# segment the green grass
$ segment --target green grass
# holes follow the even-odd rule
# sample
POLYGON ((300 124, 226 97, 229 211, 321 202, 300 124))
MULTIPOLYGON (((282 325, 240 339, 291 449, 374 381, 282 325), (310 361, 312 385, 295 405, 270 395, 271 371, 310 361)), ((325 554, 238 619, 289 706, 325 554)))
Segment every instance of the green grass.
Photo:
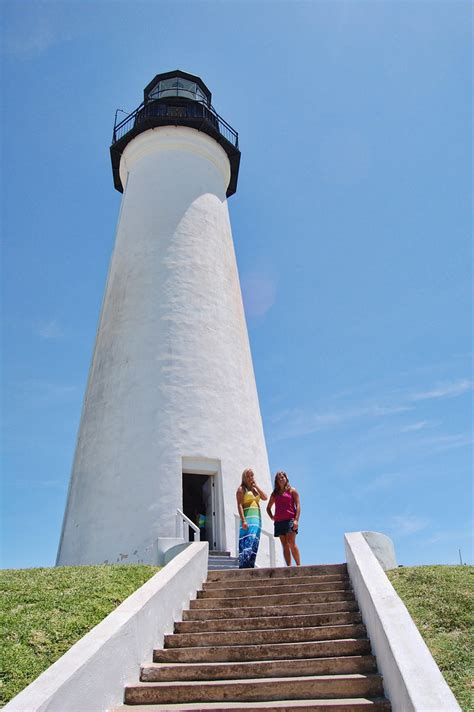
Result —
POLYGON ((418 567, 395 569, 387 572, 389 579, 406 606, 462 709, 466 712, 474 711, 474 566, 423 566, 418 567))
POLYGON ((95 566, 47 568, 0 571, 0 644, 1 652, 0 705, 4 704, 24 688, 148 579, 160 569, 156 567, 139 565, 103 565, 95 566))

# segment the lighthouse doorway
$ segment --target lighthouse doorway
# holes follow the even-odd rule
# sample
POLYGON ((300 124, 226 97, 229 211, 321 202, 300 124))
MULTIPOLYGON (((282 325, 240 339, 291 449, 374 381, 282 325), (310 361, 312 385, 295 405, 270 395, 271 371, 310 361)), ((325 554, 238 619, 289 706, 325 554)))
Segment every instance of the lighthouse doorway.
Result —
MULTIPOLYGON (((182 492, 183 490, 183 513, 200 528, 200 541, 208 541, 210 550, 216 549, 217 544, 216 539, 216 513, 215 490, 215 476, 211 475, 194 473, 183 473, 182 492)), ((190 541, 194 540, 191 530, 189 534, 190 541)))

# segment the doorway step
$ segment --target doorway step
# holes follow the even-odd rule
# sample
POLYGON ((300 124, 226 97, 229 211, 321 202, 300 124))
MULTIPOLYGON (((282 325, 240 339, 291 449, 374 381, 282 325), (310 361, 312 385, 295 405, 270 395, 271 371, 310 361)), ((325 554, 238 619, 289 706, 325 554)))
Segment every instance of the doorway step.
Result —
POLYGON ((142 664, 139 682, 125 686, 125 704, 112 712, 158 712, 166 710, 199 710, 255 712, 259 710, 287 712, 305 709, 317 712, 391 712, 390 702, 384 697, 383 680, 379 674, 345 564, 279 568, 210 571, 201 591, 183 614, 183 621, 175 623, 174 634, 165 636, 164 649, 155 649, 152 663, 142 664))
POLYGON ((219 570, 234 569, 238 569, 238 557, 230 557, 230 552, 220 551, 209 551, 208 568, 209 571, 219 570))

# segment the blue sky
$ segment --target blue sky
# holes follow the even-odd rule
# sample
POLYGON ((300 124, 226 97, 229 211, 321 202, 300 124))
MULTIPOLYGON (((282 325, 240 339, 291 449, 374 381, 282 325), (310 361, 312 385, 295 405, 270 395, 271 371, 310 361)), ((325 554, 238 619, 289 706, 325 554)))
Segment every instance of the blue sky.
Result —
POLYGON ((3 334, 3 386, 2 565, 11 568, 54 564, 81 407, 121 197, 113 188, 109 150, 115 108, 133 110, 141 101, 143 88, 157 72, 179 68, 201 76, 212 91, 215 108, 239 132, 242 154, 238 191, 229 204, 271 469, 285 469, 302 496, 302 515, 299 540, 304 563, 342 561, 344 531, 379 530, 393 538, 400 564, 458 563, 458 548, 471 564, 472 469, 471 212, 471 4, 462 2, 199 2, 3 2, 2 98, 3 334))

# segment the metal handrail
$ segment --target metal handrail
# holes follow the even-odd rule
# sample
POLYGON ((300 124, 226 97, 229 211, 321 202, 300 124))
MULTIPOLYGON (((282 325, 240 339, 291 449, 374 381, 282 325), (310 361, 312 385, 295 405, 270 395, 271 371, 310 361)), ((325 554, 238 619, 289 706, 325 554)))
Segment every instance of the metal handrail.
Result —
POLYGON ((276 559, 275 542, 274 535, 266 530, 262 529, 260 533, 267 537, 268 537, 269 549, 270 567, 273 568, 276 566, 276 559))
MULTIPOLYGON (((113 131, 112 144, 116 143, 134 127, 138 115, 149 106, 152 106, 156 100, 143 102, 131 113, 117 123, 117 112, 116 112, 113 131)), ((207 114, 214 118, 217 123, 218 132, 238 149, 238 134, 215 110, 211 105, 202 100, 198 100, 190 104, 201 104, 205 109, 207 114)), ((177 118, 171 111, 168 114, 168 106, 165 101, 160 101, 160 106, 163 111, 162 117, 177 118)), ((209 120, 203 111, 203 120, 209 120)), ((182 118, 199 118, 190 116, 182 118)), ((175 105, 170 105, 171 108, 175 109, 175 105)), ((182 106, 186 107, 187 103, 182 106)))
POLYGON ((185 541, 188 541, 189 528, 193 530, 193 540, 199 542, 200 540, 200 531, 199 527, 194 524, 180 509, 177 509, 176 520, 176 537, 179 538, 183 537, 185 541), (186 528, 187 525, 188 531, 186 528))
MULTIPOLYGON (((262 528, 260 533, 268 537, 269 549, 270 567, 273 568, 276 566, 276 559, 275 542, 274 538, 272 534, 266 530, 262 528)), ((240 516, 234 513, 235 525, 235 534, 236 552, 236 556, 238 556, 239 549, 240 527, 240 516)))

